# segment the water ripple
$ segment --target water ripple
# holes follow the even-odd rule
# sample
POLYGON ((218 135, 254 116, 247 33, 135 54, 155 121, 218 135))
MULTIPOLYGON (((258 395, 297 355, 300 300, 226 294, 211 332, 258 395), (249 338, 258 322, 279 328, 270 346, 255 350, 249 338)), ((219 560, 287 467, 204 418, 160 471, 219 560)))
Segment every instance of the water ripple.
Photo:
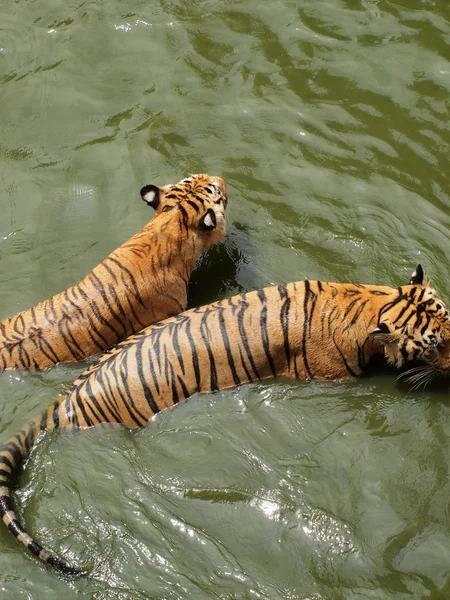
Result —
MULTIPOLYGON (((449 137, 448 117, 450 16, 446 0, 334 0, 313 3, 199 0, 190 2, 78 1, 57 5, 19 0, 1 12, 0 83, 2 94, 0 129, 0 303, 3 316, 11 315, 74 282, 150 218, 137 193, 145 183, 165 184, 193 172, 218 172, 228 180, 230 232, 225 244, 202 257, 190 288, 193 306, 242 290, 306 277, 396 284, 405 283, 419 261, 443 296, 449 295, 450 195, 447 172, 449 137)), ((20 514, 38 539, 75 563, 92 567, 92 577, 69 582, 55 577, 28 558, 6 531, 1 532, 0 586, 6 597, 53 598, 86 596, 98 599, 183 598, 393 599, 448 596, 449 464, 450 414, 446 389, 409 393, 390 373, 343 385, 272 382, 199 398, 165 414, 136 436, 118 430, 48 437, 31 456, 16 495, 20 514)), ((35 374, 5 374, 0 378, 1 432, 6 438, 69 385, 82 366, 35 374)))

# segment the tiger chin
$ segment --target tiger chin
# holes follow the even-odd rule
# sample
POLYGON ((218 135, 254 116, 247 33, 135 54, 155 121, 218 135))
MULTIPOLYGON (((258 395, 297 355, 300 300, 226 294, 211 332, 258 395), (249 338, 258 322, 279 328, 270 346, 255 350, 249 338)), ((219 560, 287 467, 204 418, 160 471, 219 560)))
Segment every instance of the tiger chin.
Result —
POLYGON ((66 573, 81 573, 41 546, 26 533, 15 514, 11 496, 13 481, 41 434, 57 430, 74 430, 109 423, 120 423, 130 428, 142 427, 157 413, 184 400, 196 393, 228 389, 242 384, 276 376, 305 380, 339 380, 360 376, 373 356, 384 353, 389 362, 399 367, 412 360, 420 360, 434 372, 448 373, 450 368, 450 314, 426 280, 419 265, 407 285, 399 287, 301 281, 270 287, 239 295, 185 312, 149 327, 131 337, 103 355, 100 360, 78 378, 66 395, 58 399, 8 441, 0 450, 0 514, 8 530, 38 558, 66 573))
POLYGON ((146 226, 114 251, 77 284, 29 309, 13 317, 0 322, 0 371, 11 368, 24 369, 43 369, 59 363, 73 363, 98 354, 132 334, 156 322, 183 311, 187 305, 187 285, 196 261, 202 251, 223 239, 225 230, 225 210, 227 203, 226 182, 220 177, 199 174, 184 179, 176 184, 164 186, 148 185, 142 188, 141 197, 157 213, 146 226))

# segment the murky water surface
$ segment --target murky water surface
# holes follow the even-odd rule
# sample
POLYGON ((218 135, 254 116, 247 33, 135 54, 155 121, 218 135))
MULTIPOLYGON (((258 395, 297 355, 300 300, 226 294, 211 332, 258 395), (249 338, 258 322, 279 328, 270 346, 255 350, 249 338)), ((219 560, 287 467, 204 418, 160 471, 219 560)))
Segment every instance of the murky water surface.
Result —
MULTIPOLYGON (((152 216, 137 194, 144 183, 171 183, 190 173, 206 171, 223 175, 230 185, 229 230, 225 245, 204 257, 192 279, 191 302, 198 305, 241 290, 308 277, 326 280, 402 284, 419 261, 447 302, 450 298, 448 258, 450 254, 449 174, 450 6, 447 0, 261 0, 97 1, 17 0, 0 6, 0 316, 15 314, 76 281, 152 216)), ((389 373, 348 384, 266 382, 226 393, 198 396, 137 434, 113 429, 46 438, 31 457, 15 497, 21 517, 35 537, 71 562, 89 569, 91 576, 76 580, 60 578, 27 555, 6 531, 0 528, 0 598, 54 599, 87 597, 99 600, 179 599, 360 600, 450 597, 450 407, 446 385, 422 392, 410 392, 389 373)), ((0 432, 2 441, 67 387, 83 366, 57 368, 44 374, 0 374, 0 432)))

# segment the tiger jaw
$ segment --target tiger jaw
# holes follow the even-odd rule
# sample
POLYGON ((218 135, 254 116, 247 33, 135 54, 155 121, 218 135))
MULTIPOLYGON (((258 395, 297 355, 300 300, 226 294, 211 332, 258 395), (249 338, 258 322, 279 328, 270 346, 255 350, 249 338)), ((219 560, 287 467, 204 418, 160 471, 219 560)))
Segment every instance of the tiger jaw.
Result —
POLYGON ((425 336, 420 340, 411 340, 406 336, 402 336, 394 342, 384 344, 384 353, 388 363, 398 368, 404 366, 406 362, 415 361, 423 361, 429 367, 433 368, 437 373, 446 374, 450 374, 450 357, 449 350, 450 340, 446 342, 439 341, 440 338, 428 345, 425 342, 425 336))

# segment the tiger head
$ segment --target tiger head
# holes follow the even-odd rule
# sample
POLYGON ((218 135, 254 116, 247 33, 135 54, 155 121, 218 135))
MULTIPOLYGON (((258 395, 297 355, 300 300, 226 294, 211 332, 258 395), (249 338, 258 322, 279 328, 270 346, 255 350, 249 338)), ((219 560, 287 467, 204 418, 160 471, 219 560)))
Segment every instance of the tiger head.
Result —
POLYGON ((380 309, 378 327, 371 332, 370 338, 383 346, 388 362, 398 367, 411 360, 417 360, 426 364, 406 372, 411 382, 418 386, 426 383, 439 373, 450 374, 450 314, 443 301, 439 299, 435 290, 431 288, 421 266, 419 265, 410 278, 409 285, 398 288, 399 296, 380 309))
POLYGON ((206 174, 197 174, 184 179, 177 183, 161 187, 154 185, 146 185, 140 190, 141 197, 148 205, 155 209, 157 215, 174 210, 179 212, 180 219, 186 229, 194 233, 203 249, 220 242, 225 233, 225 211, 227 204, 227 187, 224 179, 218 176, 210 176, 206 174))

